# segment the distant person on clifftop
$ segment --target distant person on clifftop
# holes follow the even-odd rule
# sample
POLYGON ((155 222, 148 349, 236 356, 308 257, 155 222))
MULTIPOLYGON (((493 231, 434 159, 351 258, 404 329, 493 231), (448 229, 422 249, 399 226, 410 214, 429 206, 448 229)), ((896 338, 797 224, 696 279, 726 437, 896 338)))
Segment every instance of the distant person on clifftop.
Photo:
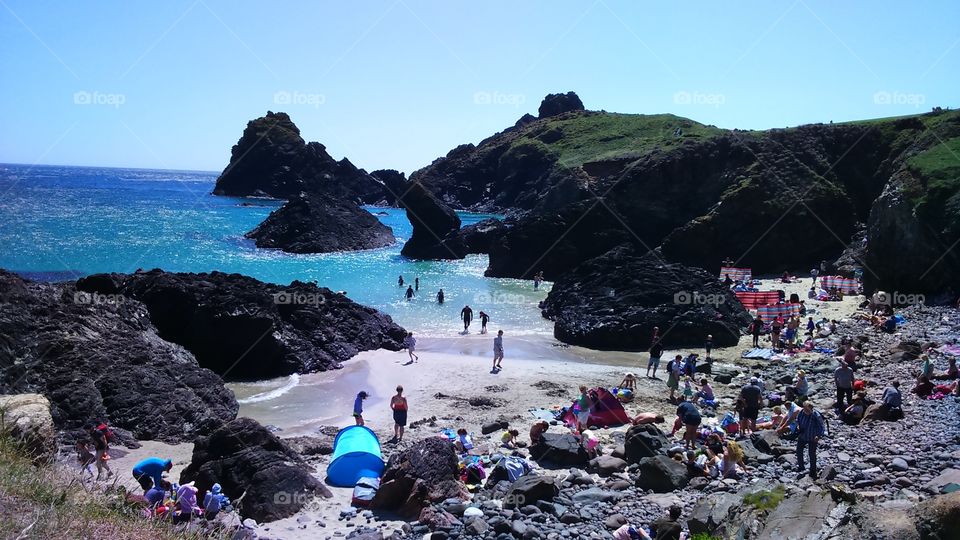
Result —
POLYGON ((501 364, 504 356, 503 343, 503 331, 498 329, 498 335, 494 338, 494 342, 493 346, 494 350, 493 365, 492 371, 498 371, 502 369, 501 364))
POLYGON ((418 361, 419 356, 415 354, 416 344, 416 340, 414 337, 412 332, 408 332, 406 337, 404 339, 404 346, 407 348, 411 363, 418 361))
POLYGON ((403 287, 404 284, 404 280, 402 275, 399 275, 398 282, 398 287, 403 287))
POLYGON ((468 333, 468 329, 472 321, 473 317, 473 310, 468 306, 470 305, 466 305, 461 311, 460 315, 464 325, 464 329, 463 332, 464 334, 468 333))
POLYGON ((481 322, 481 334, 487 334, 487 326, 490 316, 483 311, 479 311, 479 318, 481 322))
POLYGON ((362 416, 363 410, 363 402, 369 395, 364 391, 360 391, 357 395, 355 401, 353 411, 353 416, 357 426, 365 426, 364 420, 362 416))
POLYGON ((406 298, 408 301, 412 300, 412 299, 414 295, 414 290, 412 286, 408 286, 408 287, 405 294, 406 298))
POLYGON ((444 294, 443 289, 440 289, 437 294, 437 300, 438 304, 443 304, 444 302, 444 294))

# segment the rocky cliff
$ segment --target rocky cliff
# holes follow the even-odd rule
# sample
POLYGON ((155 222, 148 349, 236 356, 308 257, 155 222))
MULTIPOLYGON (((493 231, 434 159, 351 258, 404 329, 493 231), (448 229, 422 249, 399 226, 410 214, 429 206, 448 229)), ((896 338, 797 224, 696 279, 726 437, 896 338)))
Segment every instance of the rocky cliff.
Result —
POLYGON ((415 259, 459 259, 464 257, 464 252, 461 248, 455 249, 444 241, 446 237, 459 231, 461 222, 455 211, 435 197, 429 190, 419 183, 413 183, 404 192, 399 200, 400 206, 405 208, 407 217, 413 227, 411 238, 406 242, 401 251, 402 255, 415 259))
POLYGON ((345 296, 314 284, 296 281, 286 286, 264 283, 247 276, 217 272, 196 274, 153 271, 131 274, 98 274, 78 280, 77 287, 82 290, 102 294, 120 294, 144 305, 161 338, 180 345, 195 355, 199 364, 230 380, 260 379, 339 368, 341 363, 361 351, 380 348, 400 350, 406 331, 381 312, 354 302, 345 296))
POLYGON ((72 283, 44 284, 30 282, 0 270, 0 393, 40 393, 49 400, 53 421, 59 430, 79 430, 94 419, 102 419, 139 439, 157 439, 173 443, 192 440, 194 436, 207 433, 236 416, 238 404, 217 373, 200 366, 194 356, 184 348, 160 338, 144 304, 114 292, 94 295, 77 289, 72 283))
POLYGON ((246 196, 267 196, 286 199, 305 191, 326 194, 365 204, 376 204, 387 199, 388 192, 381 181, 355 166, 347 159, 336 160, 329 155, 323 145, 317 142, 307 142, 301 137, 299 129, 286 113, 268 111, 265 116, 252 120, 248 123, 236 145, 232 148, 230 161, 217 180, 213 193, 217 195, 246 196))
POLYGON ((256 241, 257 248, 278 248, 289 253, 322 253, 371 249, 391 245, 395 240, 391 228, 384 225, 372 214, 350 201, 319 193, 308 193, 304 192, 290 199, 284 206, 270 214, 267 219, 245 236, 256 241))
POLYGON ((855 233, 866 229, 867 244, 859 258, 867 287, 910 292, 938 291, 960 281, 960 252, 955 245, 960 238, 960 174, 955 156, 960 154, 960 115, 955 111, 937 111, 914 117, 758 131, 723 130, 671 115, 632 115, 580 110, 571 98, 551 95, 542 103, 540 119, 526 116, 514 126, 475 145, 462 145, 410 176, 451 207, 511 213, 504 230, 491 244, 488 276, 528 278, 541 269, 549 280, 627 240, 640 249, 660 248, 666 260, 716 271, 722 258, 730 257, 760 273, 800 270, 847 253, 855 233))

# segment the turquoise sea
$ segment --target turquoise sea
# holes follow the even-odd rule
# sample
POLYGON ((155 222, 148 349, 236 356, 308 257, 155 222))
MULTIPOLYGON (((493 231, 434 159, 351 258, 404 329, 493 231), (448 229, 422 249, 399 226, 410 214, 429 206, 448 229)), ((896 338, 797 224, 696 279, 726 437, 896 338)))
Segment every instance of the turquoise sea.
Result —
MULTIPOLYGON (((357 252, 316 255, 293 255, 274 250, 259 249, 242 236, 262 221, 282 201, 210 195, 218 173, 210 172, 55 166, 0 165, 0 267, 33 279, 50 281, 67 280, 98 272, 132 272, 139 268, 192 272, 220 271, 241 273, 268 282, 314 281, 333 290, 345 290, 350 298, 390 314, 398 323, 424 337, 454 337, 462 328, 457 321, 463 304, 489 312, 495 327, 509 328, 510 335, 551 336, 553 324, 541 318, 537 303, 545 297, 549 284, 534 292, 531 281, 483 278, 488 257, 476 254, 461 261, 411 262, 398 254, 412 230, 403 210, 392 208, 367 208, 393 230, 398 243, 386 248, 357 252), (397 283, 399 274, 408 282, 420 277, 420 292, 412 301, 406 301, 397 283), (442 307, 435 302, 435 293, 442 287, 447 301, 442 307)), ((490 216, 460 213, 465 225, 490 216)))

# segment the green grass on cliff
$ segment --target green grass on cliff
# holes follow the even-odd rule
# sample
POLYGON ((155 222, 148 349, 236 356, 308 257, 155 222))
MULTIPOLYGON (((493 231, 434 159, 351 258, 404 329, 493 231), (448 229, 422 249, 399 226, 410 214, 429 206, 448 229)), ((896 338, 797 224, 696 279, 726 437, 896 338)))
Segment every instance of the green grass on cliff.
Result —
POLYGON ((8 434, 0 433, 0 539, 75 539, 148 540, 198 540, 202 537, 195 533, 175 530, 169 523, 157 523, 141 515, 139 510, 126 503, 122 489, 83 486, 77 475, 57 464, 35 465, 8 434))
POLYGON ((722 129, 708 126, 670 114, 644 115, 599 112, 560 117, 537 123, 535 127, 514 142, 513 146, 532 143, 545 146, 564 166, 573 167, 581 165, 586 162, 643 155, 655 149, 666 149, 680 145, 686 139, 701 139, 724 133, 722 129), (683 129, 683 137, 673 136, 677 126, 683 129))

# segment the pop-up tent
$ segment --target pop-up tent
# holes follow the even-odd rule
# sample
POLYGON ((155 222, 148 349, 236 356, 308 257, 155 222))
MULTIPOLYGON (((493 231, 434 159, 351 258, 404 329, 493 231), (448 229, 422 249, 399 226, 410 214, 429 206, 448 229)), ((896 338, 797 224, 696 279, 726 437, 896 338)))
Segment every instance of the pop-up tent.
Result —
POLYGON ((365 426, 350 426, 341 430, 335 438, 333 455, 327 470, 327 481, 332 485, 342 487, 354 487, 360 479, 366 477, 377 478, 381 476, 385 467, 382 457, 380 442, 374 432, 365 426))
MULTIPOLYGON (((617 397, 604 388, 598 387, 588 391, 594 398, 589 417, 588 423, 589 427, 612 427, 630 423, 630 418, 617 397)), ((573 404, 564 411, 560 419, 566 424, 575 426, 577 422, 577 414, 579 410, 578 400, 574 400, 573 404)))

